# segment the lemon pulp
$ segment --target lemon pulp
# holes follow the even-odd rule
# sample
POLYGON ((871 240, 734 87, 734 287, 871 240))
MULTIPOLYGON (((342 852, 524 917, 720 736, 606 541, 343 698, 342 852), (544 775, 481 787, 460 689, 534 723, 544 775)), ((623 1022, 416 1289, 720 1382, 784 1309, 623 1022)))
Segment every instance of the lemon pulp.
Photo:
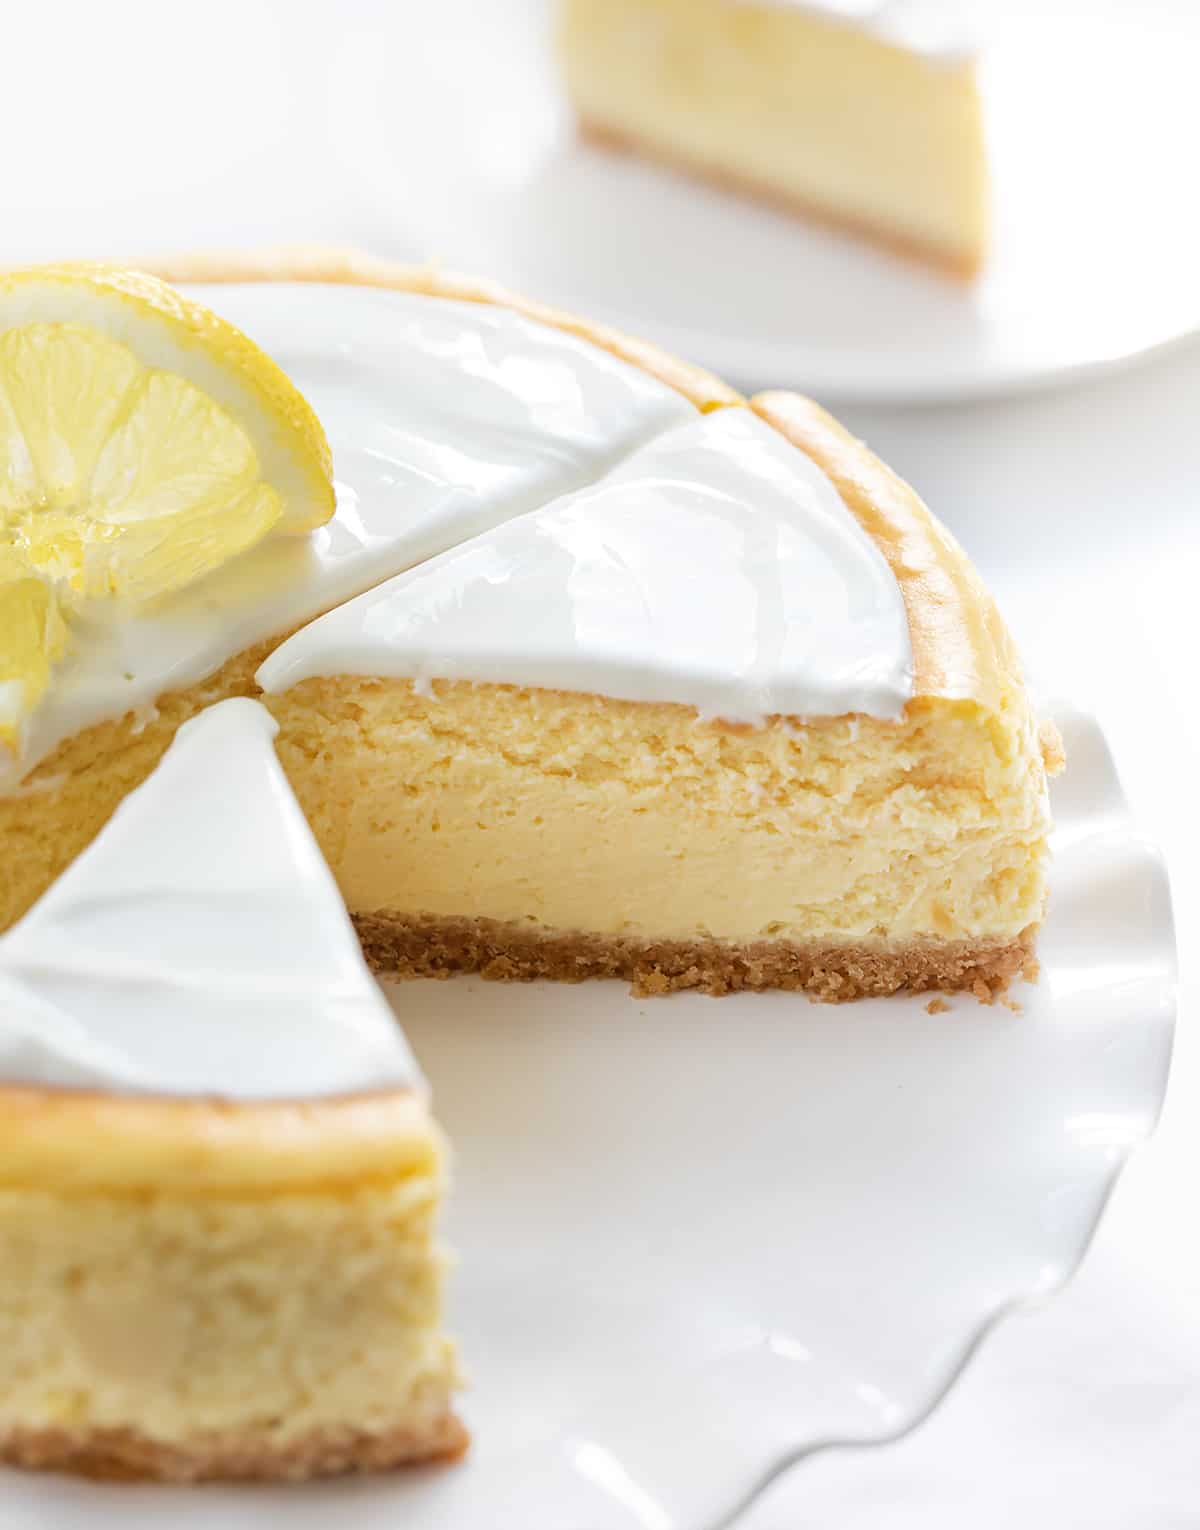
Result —
POLYGON ((14 742, 23 718, 31 711, 48 686, 52 665, 65 651, 66 629, 53 589, 31 571, 26 563, 9 548, 0 544, 0 740, 14 742))

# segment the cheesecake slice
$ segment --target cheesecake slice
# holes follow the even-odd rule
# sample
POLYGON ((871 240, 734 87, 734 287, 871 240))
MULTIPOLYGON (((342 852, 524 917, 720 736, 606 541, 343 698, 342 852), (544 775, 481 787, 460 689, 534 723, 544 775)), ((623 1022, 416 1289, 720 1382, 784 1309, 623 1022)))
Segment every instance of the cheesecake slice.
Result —
POLYGON ((257 675, 280 726, 280 753, 374 963, 387 972, 420 976, 475 969, 498 979, 621 977, 641 993, 786 988, 833 1000, 927 988, 993 990, 1032 968, 1034 934, 1044 909, 1047 842, 1046 772, 1059 763, 1056 742, 1038 728, 1001 618, 960 548, 908 488, 813 404, 778 393, 667 431, 596 484, 497 528, 339 608, 280 646, 257 675))
POLYGON ((819 0, 564 0, 560 48, 569 96, 585 133, 751 192, 969 277, 981 267, 987 244, 987 171, 975 58, 954 25, 954 10, 948 4, 915 6, 907 0, 866 0, 858 5, 819 0))
POLYGON ((456 1456, 467 1440, 451 1404, 457 1380, 453 1350, 441 1327, 442 1258, 434 1226, 444 1182, 444 1152, 418 1068, 360 953, 340 899, 274 755, 272 719, 256 702, 232 699, 186 724, 158 768, 39 904, 0 943, 0 1459, 20 1466, 167 1479, 294 1478, 456 1456))

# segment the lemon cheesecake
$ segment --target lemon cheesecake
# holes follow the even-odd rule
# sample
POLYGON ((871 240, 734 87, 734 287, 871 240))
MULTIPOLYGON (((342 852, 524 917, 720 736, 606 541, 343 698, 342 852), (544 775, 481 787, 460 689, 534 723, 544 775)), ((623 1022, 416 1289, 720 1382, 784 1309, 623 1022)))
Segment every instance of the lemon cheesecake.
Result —
POLYGON ((1009 638, 965 556, 909 489, 815 406, 789 395, 768 395, 668 430, 595 485, 500 526, 336 609, 276 649, 257 677, 281 726, 280 751, 373 959, 384 970, 427 975, 474 969, 499 978, 619 976, 643 992, 784 987, 832 1000, 927 987, 993 989, 1028 969, 1045 894, 1047 768, 1058 762, 1027 701, 1009 638))
POLYGON ((987 238, 987 168, 975 58, 953 6, 900 0, 564 0, 561 23, 561 50, 568 93, 585 133, 745 189, 970 277, 985 257, 987 238))
POLYGON ((445 1156, 416 1064, 360 953, 339 896, 274 756, 272 719, 257 703, 239 698, 186 723, 152 777, 128 798, 96 841, 0 944, 0 1458, 19 1465, 182 1480, 215 1477, 299 1477, 457 1455, 467 1438, 453 1412, 454 1354, 439 1322, 442 1263, 434 1228, 445 1156))
POLYGON ((72 629, 21 729, 0 814, 8 920, 40 894, 146 772, 185 717, 231 691, 262 696, 278 720, 280 757, 373 962, 390 973, 626 978, 641 992, 785 987, 832 999, 928 987, 993 989, 1028 969, 1045 898, 1047 773, 1060 763, 1055 738, 1037 724, 1004 623, 961 549, 907 486, 812 403, 781 393, 745 402, 717 381, 625 340, 486 289, 451 288, 382 263, 318 252, 284 260, 191 262, 168 269, 283 361, 321 411, 336 461, 337 513, 307 536, 265 538, 150 606, 114 601, 67 610, 72 629))
POLYGON ((281 637, 343 600, 497 522, 593 480, 661 430, 737 395, 713 378, 639 343, 478 284, 332 252, 263 260, 175 261, 163 269, 189 281, 186 297, 151 274, 78 267, 41 268, 0 278, 0 795, 0 929, 13 922, 94 836, 126 792, 149 773, 182 720, 222 697, 255 692, 254 670, 281 637))

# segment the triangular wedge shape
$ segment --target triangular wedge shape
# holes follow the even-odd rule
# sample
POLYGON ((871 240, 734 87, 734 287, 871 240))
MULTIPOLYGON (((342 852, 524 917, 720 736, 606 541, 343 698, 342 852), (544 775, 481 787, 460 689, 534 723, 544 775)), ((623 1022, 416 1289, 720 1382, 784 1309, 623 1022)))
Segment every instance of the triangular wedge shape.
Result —
POLYGON ((298 1099, 417 1085, 420 1076, 390 1008, 366 968, 342 901, 275 756, 273 719, 257 702, 235 698, 201 714, 183 727, 155 773, 125 800, 103 832, 0 944, 0 979, 6 998, 0 1065, 13 1077, 12 1045, 29 1047, 29 1081, 68 1082, 172 1094, 298 1099), (27 1005, 29 1038, 21 1043, 13 1031, 27 1005))
POLYGON ((467 1438, 451 1407, 456 1361, 441 1326, 442 1257, 435 1235, 444 1157, 415 1063, 360 953, 335 886, 275 758, 272 720, 257 702, 231 699, 185 724, 158 770, 129 797, 93 845, 0 945, 0 1461, 30 1466, 169 1479, 303 1477, 458 1454, 467 1438))

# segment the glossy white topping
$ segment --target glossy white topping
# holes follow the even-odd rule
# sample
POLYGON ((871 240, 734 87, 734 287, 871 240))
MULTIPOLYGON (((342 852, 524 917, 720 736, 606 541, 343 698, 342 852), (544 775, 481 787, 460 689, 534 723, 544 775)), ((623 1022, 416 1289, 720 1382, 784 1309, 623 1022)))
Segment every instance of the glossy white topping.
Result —
POLYGON ((9 1083, 244 1099, 302 1098, 421 1086, 419 1071, 386 1001, 367 969, 342 901, 274 753, 275 722, 259 703, 238 698, 214 707, 184 725, 153 776, 127 798, 97 839, 0 943, 0 1078, 9 1083))
POLYGON ((900 589, 881 554, 818 466, 750 411, 731 407, 679 428, 643 449, 600 484, 505 525, 393 580, 310 625, 272 654, 258 674, 264 690, 276 693, 312 676, 345 673, 408 677, 423 685, 436 678, 519 684, 694 706, 701 715, 758 724, 768 715, 836 715, 856 711, 894 719, 912 696, 912 652, 900 589))
POLYGON ((286 370, 322 418, 333 452, 339 506, 334 520, 307 539, 272 539, 160 607, 137 615, 109 608, 80 626, 75 646, 30 722, 19 763, 0 749, 0 791, 8 790, 63 739, 93 723, 150 707, 163 691, 196 683, 246 647, 282 634, 369 587, 493 525, 588 483, 659 432, 696 414, 676 392, 586 342, 497 308, 380 290, 306 284, 251 284, 187 289, 245 330, 286 370))

